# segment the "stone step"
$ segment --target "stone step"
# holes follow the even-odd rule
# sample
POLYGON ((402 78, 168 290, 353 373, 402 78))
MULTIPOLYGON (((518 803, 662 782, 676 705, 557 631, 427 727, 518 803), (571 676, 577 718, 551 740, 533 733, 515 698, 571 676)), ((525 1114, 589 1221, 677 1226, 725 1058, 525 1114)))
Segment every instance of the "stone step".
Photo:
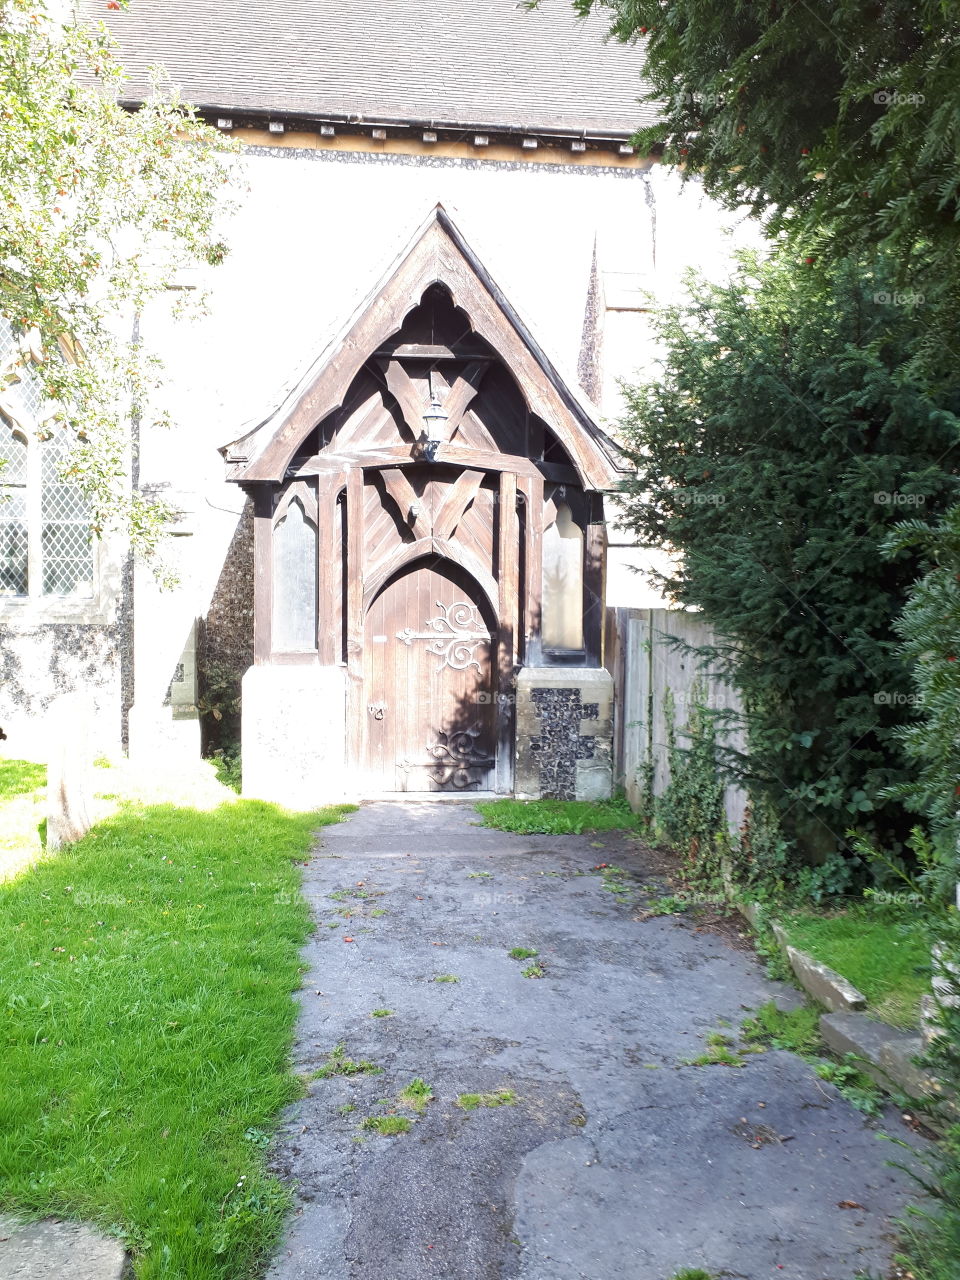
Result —
POLYGON ((85 1224, 50 1219, 25 1223, 6 1216, 0 1216, 0 1280, 130 1280, 133 1274, 126 1254, 120 1242, 102 1236, 85 1224))

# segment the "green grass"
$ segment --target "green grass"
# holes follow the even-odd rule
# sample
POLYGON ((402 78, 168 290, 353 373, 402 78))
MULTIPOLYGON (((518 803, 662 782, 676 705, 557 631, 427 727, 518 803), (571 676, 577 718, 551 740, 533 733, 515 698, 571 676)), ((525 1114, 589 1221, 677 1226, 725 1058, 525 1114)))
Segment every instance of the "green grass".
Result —
POLYGON ((740 1068, 746 1066, 741 1051, 734 1051, 731 1039, 722 1032, 712 1031, 706 1035, 707 1050, 691 1059, 683 1059, 683 1065, 699 1066, 718 1065, 740 1068))
POLYGON ((920 997, 930 988, 930 950, 919 923, 915 918, 883 908, 857 905, 831 914, 798 914, 784 917, 782 921, 791 943, 844 976, 867 997, 869 1014, 895 1026, 908 1029, 918 1026, 920 997))
POLYGON ((459 983, 460 980, 458 976, 450 974, 441 974, 443 975, 438 975, 432 980, 436 983, 444 984, 459 983))
POLYGON ((538 962, 534 962, 522 970, 522 977, 530 979, 539 979, 545 977, 545 971, 542 965, 538 962))
POLYGON ((32 762, 13 759, 0 759, 0 802, 22 794, 30 793, 46 784, 46 767, 32 762))
POLYGON ((0 1198, 5 1208, 89 1220, 119 1233, 133 1251, 140 1280, 238 1280, 255 1275, 277 1238, 290 1193, 265 1170, 263 1147, 282 1108, 303 1089, 288 1064, 297 1009, 293 996, 302 976, 300 949, 309 931, 309 912, 299 892, 301 861, 318 826, 338 820, 341 810, 298 816, 255 801, 237 801, 208 812, 169 806, 123 809, 82 840, 0 888, 0 1134, 0 1198))
POLYGON ((617 829, 634 830, 639 828, 640 818, 630 810, 625 797, 621 796, 611 800, 594 802, 549 800, 523 801, 505 799, 478 803, 476 809, 488 827, 527 834, 576 834, 617 829))
POLYGON ((362 1122, 361 1127, 366 1130, 372 1130, 383 1136, 393 1136, 408 1132, 412 1128, 413 1122, 407 1117, 392 1115, 384 1116, 368 1116, 362 1122))
POLYGON ((481 1108, 495 1108, 508 1105, 515 1105, 518 1099, 513 1090, 502 1088, 494 1091, 483 1093, 465 1093, 458 1096, 456 1102, 463 1110, 472 1111, 481 1108))
POLYGON ((759 1008, 754 1016, 745 1020, 740 1033, 748 1043, 767 1045, 772 1048, 791 1051, 802 1056, 818 1053, 823 1047, 819 1031, 819 1009, 811 1004, 806 1004, 789 1011, 780 1010, 772 999, 759 1008))
POLYGON ((434 1097, 431 1089, 421 1077, 415 1077, 398 1095, 398 1101, 400 1105, 415 1111, 419 1116, 424 1113, 428 1104, 434 1097))
POLYGON ((393 1016, 393 1011, 386 1008, 379 1008, 372 1011, 371 1016, 375 1018, 383 1018, 393 1016))
POLYGON ((535 958, 539 952, 535 949, 519 946, 511 949, 508 953, 509 958, 520 960, 530 959, 535 958))
POLYGON ((383 1069, 371 1061, 367 1060, 354 1061, 347 1057, 345 1043, 340 1042, 330 1052, 325 1064, 310 1075, 312 1079, 325 1079, 340 1076, 351 1076, 359 1074, 381 1074, 383 1069))

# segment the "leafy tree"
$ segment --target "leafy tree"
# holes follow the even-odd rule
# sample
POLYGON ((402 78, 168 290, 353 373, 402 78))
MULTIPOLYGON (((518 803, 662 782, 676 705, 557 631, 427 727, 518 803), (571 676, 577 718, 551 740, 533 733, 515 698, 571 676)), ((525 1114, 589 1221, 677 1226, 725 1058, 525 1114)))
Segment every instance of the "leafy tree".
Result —
POLYGON ((638 132, 638 142, 699 179, 708 193, 728 206, 747 206, 765 219, 771 232, 789 228, 806 239, 809 257, 883 247, 899 264, 891 292, 925 300, 916 317, 927 364, 941 371, 957 355, 953 335, 960 304, 955 267, 960 235, 960 5, 947 0, 573 0, 578 11, 606 11, 616 39, 643 41, 650 102, 656 104, 659 120, 638 132))
POLYGON ((679 552, 660 584, 677 603, 699 608, 725 639, 710 656, 742 692, 750 750, 736 765, 755 799, 773 803, 786 836, 814 862, 845 848, 844 834, 853 823, 872 829, 896 850, 909 836, 909 821, 896 800, 877 801, 878 791, 905 780, 906 760, 895 730, 912 713, 909 671, 892 626, 918 570, 918 558, 905 550, 886 560, 877 548, 896 522, 912 511, 937 516, 957 497, 959 386, 935 396, 903 370, 913 331, 908 317, 873 300, 889 286, 892 266, 880 259, 867 269, 855 260, 814 274, 787 256, 767 263, 747 255, 726 287, 691 280, 687 299, 660 312, 655 323, 664 354, 661 379, 629 392, 625 426, 639 474, 629 487, 624 518, 640 543, 679 552))
POLYGON ((908 759, 913 766, 912 777, 895 791, 912 811, 926 815, 936 855, 935 865, 947 871, 938 887, 941 899, 953 900, 957 875, 957 850, 960 845, 960 506, 953 507, 938 523, 916 520, 899 523, 886 541, 887 554, 895 555, 910 547, 920 550, 930 568, 909 590, 907 603, 894 628, 903 641, 902 653, 911 663, 919 719, 901 730, 900 735, 908 759))
POLYGON ((0 0, 0 312, 20 337, 20 358, 3 371, 6 386, 22 378, 28 365, 51 402, 41 432, 70 431, 75 444, 69 466, 88 497, 95 532, 112 525, 126 529, 143 550, 154 547, 166 511, 162 504, 128 490, 128 422, 131 411, 146 414, 160 380, 160 369, 135 339, 134 316, 152 299, 161 295, 184 265, 220 262, 226 251, 216 232, 222 186, 228 180, 227 143, 157 78, 151 101, 132 113, 117 101, 123 74, 107 29, 58 24, 39 0, 0 0))

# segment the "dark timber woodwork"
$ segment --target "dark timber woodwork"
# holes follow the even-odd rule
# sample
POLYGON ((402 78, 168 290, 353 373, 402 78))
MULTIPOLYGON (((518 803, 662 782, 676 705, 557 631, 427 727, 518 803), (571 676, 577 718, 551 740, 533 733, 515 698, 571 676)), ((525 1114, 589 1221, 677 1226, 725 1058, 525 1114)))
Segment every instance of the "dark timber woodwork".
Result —
POLYGON ((616 448, 602 432, 579 397, 571 391, 443 209, 438 207, 407 251, 333 345, 290 394, 277 415, 257 431, 228 447, 225 456, 243 464, 233 479, 280 481, 301 440, 314 426, 336 410, 363 364, 401 330, 406 316, 432 285, 440 281, 469 319, 472 334, 489 345, 509 369, 529 409, 552 430, 579 470, 584 487, 600 490, 614 488, 622 475, 616 448))
POLYGON ((437 212, 388 280, 271 422, 224 451, 231 473, 255 498, 255 661, 344 665, 347 677, 347 763, 365 773, 371 790, 512 788, 517 668, 557 661, 597 667, 601 663, 605 546, 601 490, 613 486, 617 475, 611 448, 441 211, 437 212), (274 534, 292 499, 299 498, 318 533, 318 630, 316 650, 278 655, 272 648, 274 534), (583 650, 572 653, 541 652, 543 533, 563 501, 583 534, 583 650), (424 415, 433 394, 444 406, 446 439, 433 450, 423 445, 424 415))

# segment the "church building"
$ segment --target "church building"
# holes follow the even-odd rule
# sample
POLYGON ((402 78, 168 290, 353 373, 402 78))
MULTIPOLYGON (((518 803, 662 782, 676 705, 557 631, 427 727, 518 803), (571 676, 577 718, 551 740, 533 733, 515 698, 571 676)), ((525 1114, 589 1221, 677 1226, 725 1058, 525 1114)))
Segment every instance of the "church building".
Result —
POLYGON ((114 538, 88 542, 79 495, 58 478, 56 454, 31 436, 28 380, 0 403, 0 446, 9 498, 0 511, 1 720, 12 753, 38 751, 46 708, 56 694, 79 689, 93 695, 98 748, 146 758, 197 755, 234 723, 242 739, 243 793, 301 808, 344 798, 440 793, 600 799, 619 781, 613 745, 617 695, 604 647, 607 606, 661 603, 637 569, 653 561, 616 526, 616 493, 631 464, 618 445, 621 385, 657 375, 647 324, 650 310, 675 296, 688 266, 717 274, 740 233, 735 221, 630 140, 652 109, 643 103, 642 49, 605 41, 602 20, 579 20, 568 0, 547 0, 534 11, 506 0, 471 6, 392 0, 371 7, 296 0, 226 9, 207 0, 133 0, 127 12, 85 11, 110 22, 129 78, 122 95, 133 109, 150 93, 150 68, 158 64, 212 125, 240 141, 233 211, 224 222, 228 261, 176 284, 208 295, 205 313, 174 318, 163 307, 136 319, 142 337, 165 361, 172 428, 147 432, 131 421, 131 482, 177 509, 167 555, 177 583, 166 588, 114 538))

